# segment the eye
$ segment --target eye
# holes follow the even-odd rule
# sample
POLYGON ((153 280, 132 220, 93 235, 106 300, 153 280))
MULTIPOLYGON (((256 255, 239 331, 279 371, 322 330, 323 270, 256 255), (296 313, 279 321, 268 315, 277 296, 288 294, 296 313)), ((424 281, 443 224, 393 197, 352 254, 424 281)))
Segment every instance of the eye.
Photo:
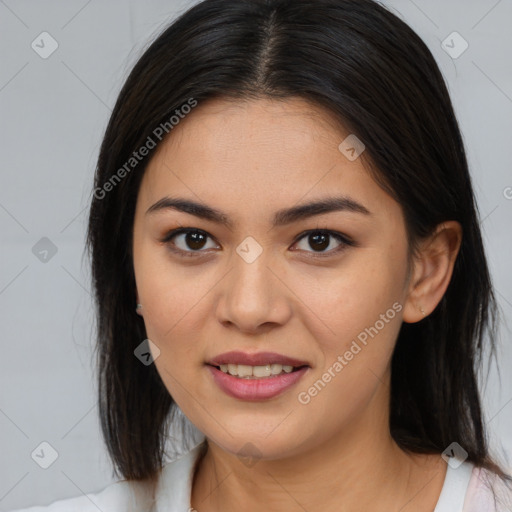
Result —
POLYGON ((355 246, 355 243, 347 237, 339 233, 328 230, 311 230, 304 233, 299 237, 299 241, 304 240, 306 245, 316 250, 310 251, 306 249, 306 252, 311 252, 314 257, 318 256, 322 257, 331 255, 339 252, 343 250, 348 246, 355 246), (333 239, 339 244, 333 248, 333 239))
MULTIPOLYGON (((330 256, 338 253, 343 250, 348 246, 356 246, 355 242, 338 232, 322 229, 316 229, 307 231, 302 233, 294 244, 295 246, 302 240, 314 250, 312 251, 302 248, 301 250, 311 253, 311 257, 321 257, 330 256), (332 242, 334 240, 339 244, 333 248, 332 242)), ((180 256, 189 257, 198 256, 203 250, 213 248, 207 246, 207 240, 212 238, 209 234, 196 228, 179 228, 168 233, 161 241, 169 246, 169 249, 180 256)))
POLYGON ((185 256, 194 256, 196 255, 193 253, 204 252, 200 250, 205 248, 212 248, 206 246, 206 240, 211 237, 205 232, 195 228, 181 228, 170 232, 162 241, 163 242, 169 245, 170 250, 185 256))

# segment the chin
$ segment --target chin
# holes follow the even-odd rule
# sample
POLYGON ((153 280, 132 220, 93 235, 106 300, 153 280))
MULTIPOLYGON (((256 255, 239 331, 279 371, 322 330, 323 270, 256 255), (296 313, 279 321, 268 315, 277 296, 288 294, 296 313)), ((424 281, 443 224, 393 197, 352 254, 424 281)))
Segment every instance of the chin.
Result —
POLYGON ((207 435, 208 438, 224 451, 238 457, 247 465, 253 464, 258 460, 273 460, 286 458, 294 455, 301 451, 302 444, 295 434, 288 432, 282 432, 278 435, 275 431, 269 435, 270 429, 258 431, 244 429, 236 433, 230 430, 231 435, 225 432, 221 432, 219 437, 215 437, 207 435))

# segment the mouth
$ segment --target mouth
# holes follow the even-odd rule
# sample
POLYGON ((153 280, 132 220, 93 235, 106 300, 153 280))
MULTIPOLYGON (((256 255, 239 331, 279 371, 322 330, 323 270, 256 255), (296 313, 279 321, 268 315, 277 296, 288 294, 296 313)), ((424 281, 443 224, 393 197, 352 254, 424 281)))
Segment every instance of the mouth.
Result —
POLYGON ((270 399, 293 387, 312 367, 306 362, 279 354, 266 352, 253 354, 236 351, 222 354, 207 362, 206 366, 218 388, 231 397, 246 401, 258 401, 270 399))
MULTIPOLYGON (((295 368, 306 366, 311 366, 306 361, 276 353, 270 352, 249 353, 240 351, 230 351, 216 356, 212 359, 206 362, 206 364, 217 367, 225 372, 226 365, 228 373, 230 368, 234 370, 239 366, 249 366, 253 368, 257 368, 257 372, 262 371, 269 366, 271 372, 274 365, 274 372, 279 368, 279 373, 284 369, 285 372, 289 373, 295 368), (288 370, 291 366, 292 370, 288 370)), ((245 370, 242 367, 242 372, 245 370)))
POLYGON ((278 374, 263 377, 230 375, 228 366, 228 373, 226 373, 216 366, 208 365, 206 367, 211 375, 213 384, 227 395, 238 400, 249 401, 264 401, 276 397, 293 388, 302 377, 310 370, 310 366, 305 366, 294 368, 290 372, 282 371, 278 374))
POLYGON ((276 363, 255 366, 229 363, 228 364, 214 365, 209 365, 226 374, 243 379, 265 379, 285 374, 289 374, 310 366, 306 365, 295 366, 289 365, 284 365, 276 363))

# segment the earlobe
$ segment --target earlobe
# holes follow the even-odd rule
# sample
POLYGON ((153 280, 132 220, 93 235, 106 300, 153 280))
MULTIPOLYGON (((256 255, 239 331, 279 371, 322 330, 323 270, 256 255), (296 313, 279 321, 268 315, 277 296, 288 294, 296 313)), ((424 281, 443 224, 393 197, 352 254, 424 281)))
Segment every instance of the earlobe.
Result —
POLYGON ((415 323, 427 316, 437 307, 448 287, 452 276, 455 263, 460 247, 462 239, 462 227, 457 221, 447 221, 439 225, 433 234, 424 241, 414 261, 413 277, 410 281, 408 293, 404 306, 403 321, 407 323, 415 323))
POLYGON ((135 309, 137 314, 141 315, 142 317, 142 304, 139 302, 139 298, 137 290, 136 292, 136 307, 135 309))

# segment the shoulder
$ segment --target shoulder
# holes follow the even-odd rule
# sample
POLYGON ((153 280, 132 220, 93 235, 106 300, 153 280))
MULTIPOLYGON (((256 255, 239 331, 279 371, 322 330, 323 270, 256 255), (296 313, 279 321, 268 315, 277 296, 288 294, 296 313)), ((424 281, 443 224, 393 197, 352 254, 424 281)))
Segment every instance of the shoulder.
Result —
POLYGON ((150 508, 149 496, 147 495, 143 486, 136 482, 130 482, 123 480, 112 484, 97 493, 90 493, 77 497, 55 501, 48 505, 44 506, 33 506, 28 508, 12 510, 11 512, 98 512, 99 509, 103 512, 126 512, 130 511, 137 512, 150 508))
POLYGON ((506 482, 496 474, 484 468, 475 466, 473 468, 464 502, 463 512, 507 512, 512 511, 512 482, 506 482))

